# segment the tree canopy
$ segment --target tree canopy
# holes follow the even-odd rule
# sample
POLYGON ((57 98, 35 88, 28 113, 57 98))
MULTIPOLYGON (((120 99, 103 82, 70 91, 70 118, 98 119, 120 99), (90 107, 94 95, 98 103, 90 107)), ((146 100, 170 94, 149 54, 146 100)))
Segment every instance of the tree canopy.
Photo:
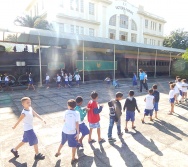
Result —
POLYGON ((28 15, 24 15, 26 16, 19 16, 14 20, 14 24, 18 26, 22 26, 26 27, 35 28, 39 29, 52 30, 52 25, 48 23, 49 22, 43 19, 43 18, 39 16, 31 17, 28 15))
POLYGON ((163 44, 163 46, 168 47, 176 48, 180 49, 184 49, 188 48, 188 32, 186 31, 181 30, 183 29, 177 29, 179 30, 172 31, 169 36, 165 37, 163 44))

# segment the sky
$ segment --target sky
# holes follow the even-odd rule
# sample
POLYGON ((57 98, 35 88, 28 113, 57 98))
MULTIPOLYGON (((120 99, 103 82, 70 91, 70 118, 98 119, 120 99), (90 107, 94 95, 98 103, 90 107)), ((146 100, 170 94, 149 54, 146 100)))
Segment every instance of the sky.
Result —
MULTIPOLYGON (((163 17, 167 22, 165 25, 164 30, 164 36, 169 35, 171 31, 178 29, 183 29, 188 32, 187 14, 188 15, 186 11, 187 11, 188 0, 128 0, 128 2, 138 7, 140 3, 140 5, 144 6, 144 10, 153 14, 163 17)), ((24 10, 26 6, 31 0, 0 0, 0 28, 1 26, 5 27, 13 25, 13 21, 16 17, 17 16, 22 15, 24 10)))

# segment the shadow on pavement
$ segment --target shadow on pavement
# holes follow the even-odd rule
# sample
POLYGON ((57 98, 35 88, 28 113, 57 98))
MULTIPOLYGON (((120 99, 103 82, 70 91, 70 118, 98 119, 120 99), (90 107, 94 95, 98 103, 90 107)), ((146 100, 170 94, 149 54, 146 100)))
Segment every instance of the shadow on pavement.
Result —
POLYGON ((100 167, 102 163, 103 164, 102 167, 111 167, 109 158, 108 158, 104 149, 102 145, 102 143, 98 143, 100 144, 100 149, 96 148, 91 144, 90 144, 92 151, 93 149, 94 155, 94 159, 96 166, 100 165, 100 167))
POLYGON ((61 165, 61 160, 60 159, 56 162, 55 167, 60 167, 61 165))
POLYGON ((87 167, 92 166, 93 162, 93 158, 94 159, 92 156, 88 156, 83 153, 84 149, 77 149, 78 161, 78 162, 77 166, 80 167, 89 166, 87 167))
POLYGON ((188 136, 187 134, 186 134, 181 130, 175 126, 170 123, 167 122, 163 120, 154 120, 159 123, 165 127, 167 127, 165 128, 176 133, 178 133, 184 136, 188 136))
POLYGON ((176 117, 185 121, 188 122, 188 119, 187 118, 180 115, 176 113, 173 115, 176 116, 176 117))
POLYGON ((125 142, 123 138, 121 137, 120 136, 120 140, 122 144, 122 147, 120 147, 117 145, 113 143, 110 143, 110 145, 114 147, 120 154, 120 155, 124 161, 126 166, 128 167, 135 166, 139 167, 143 167, 143 165, 142 164, 134 153, 134 152, 131 151, 128 146, 125 142))
POLYGON ((21 163, 15 160, 18 158, 15 157, 11 159, 8 161, 14 165, 16 166, 14 167, 27 167, 27 163, 25 162, 26 163, 21 163))
POLYGON ((149 142, 148 138, 147 140, 143 134, 136 130, 135 129, 136 133, 131 133, 133 138, 138 142, 144 146, 145 147, 149 149, 153 152, 160 156, 163 156, 163 154, 158 148, 155 144, 153 140, 151 138, 149 142))

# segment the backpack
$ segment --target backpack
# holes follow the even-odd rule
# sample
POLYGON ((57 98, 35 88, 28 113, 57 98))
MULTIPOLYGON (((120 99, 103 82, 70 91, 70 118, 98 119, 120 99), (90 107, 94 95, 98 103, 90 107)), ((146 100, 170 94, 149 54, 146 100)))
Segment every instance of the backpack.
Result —
POLYGON ((117 115, 116 117, 115 105, 115 101, 112 100, 108 102, 109 109, 109 113, 110 117, 114 119, 115 122, 119 121, 118 120, 117 115))

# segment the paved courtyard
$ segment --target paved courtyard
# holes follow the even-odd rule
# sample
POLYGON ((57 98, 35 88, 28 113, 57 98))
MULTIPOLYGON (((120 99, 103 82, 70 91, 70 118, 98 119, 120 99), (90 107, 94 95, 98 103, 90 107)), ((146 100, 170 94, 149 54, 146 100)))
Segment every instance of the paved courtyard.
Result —
MULTIPOLYGON (((130 88, 131 81, 121 82, 120 89, 108 88, 102 83, 89 84, 81 85, 80 88, 63 88, 59 90, 55 88, 51 88, 47 90, 44 88, 38 88, 37 91, 16 90, 12 92, 0 92, 0 167, 69 167, 71 159, 71 149, 66 145, 62 150, 61 155, 57 158, 54 156, 60 143, 62 127, 63 125, 62 116, 67 107, 67 99, 74 98, 79 95, 84 97, 84 107, 90 99, 90 92, 95 89, 99 94, 99 103, 103 103, 105 106, 101 114, 101 133, 106 142, 101 144, 97 142, 90 145, 87 142, 87 136, 84 140, 84 149, 76 150, 80 161, 74 166, 83 167, 111 167, 125 167, 123 166, 132 167, 188 167, 188 117, 187 104, 185 103, 175 107, 175 114, 171 116, 167 115, 169 110, 168 95, 169 90, 168 83, 169 79, 150 80, 149 85, 150 88, 154 82, 158 84, 161 95, 159 106, 158 119, 151 122, 146 117, 146 123, 142 125, 141 120, 143 116, 145 91, 140 94, 135 87, 135 96, 141 113, 136 112, 136 130, 131 129, 131 123, 129 123, 129 133, 124 133, 123 137, 118 139, 116 126, 114 126, 113 132, 116 142, 110 144, 107 139, 107 134, 109 118, 109 113, 107 103, 110 99, 114 98, 116 92, 120 91, 124 93, 124 98, 121 102, 124 106, 124 102, 130 88), (36 118, 34 120, 34 128, 39 140, 39 151, 43 153, 46 157, 46 159, 42 161, 34 161, 34 149, 26 144, 19 150, 20 157, 15 159, 10 151, 10 149, 16 146, 21 141, 23 132, 22 122, 14 131, 11 127, 14 125, 18 118, 22 109, 20 99, 24 96, 29 96, 32 100, 32 107, 47 121, 46 125, 36 118)), ((122 132, 125 124, 125 113, 122 114, 122 132)), ((93 134, 93 138, 97 140, 97 133, 94 129, 93 134)), ((85 118, 85 122, 87 123, 87 118, 85 118)))

